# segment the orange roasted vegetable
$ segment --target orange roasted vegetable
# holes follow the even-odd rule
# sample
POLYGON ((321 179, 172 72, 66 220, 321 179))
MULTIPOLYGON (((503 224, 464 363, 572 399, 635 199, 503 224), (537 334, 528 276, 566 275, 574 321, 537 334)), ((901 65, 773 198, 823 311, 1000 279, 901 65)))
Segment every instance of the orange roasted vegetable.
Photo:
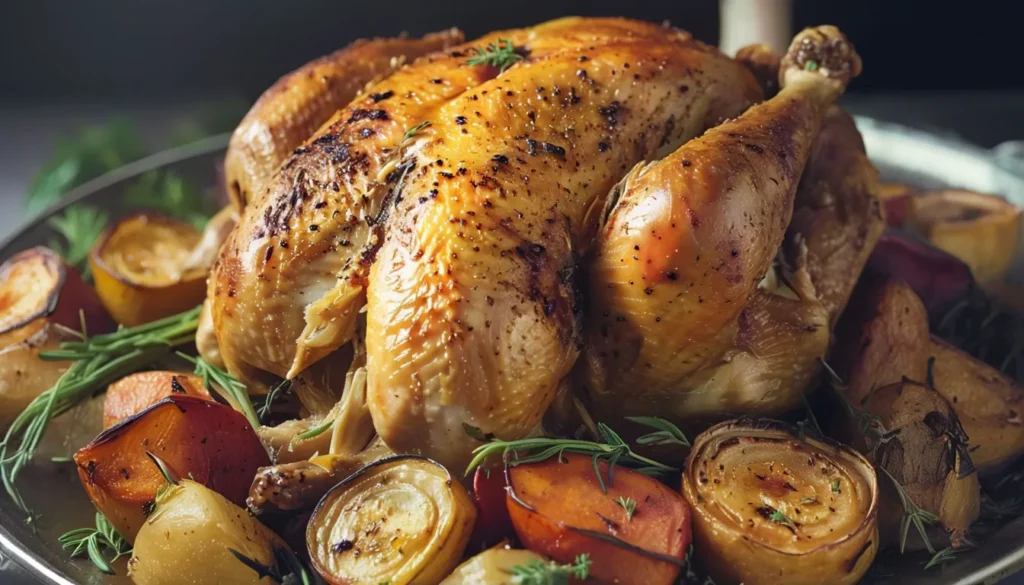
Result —
POLYGON ((90 499, 125 539, 132 541, 153 505, 157 491, 167 483, 157 466, 146 453, 152 453, 165 463, 173 475, 190 478, 219 493, 237 505, 244 506, 249 486, 258 468, 270 464, 269 456, 243 415, 228 406, 193 396, 173 395, 100 433, 92 443, 81 449, 74 456, 81 480, 90 499))
POLYGON ((167 371, 146 371, 127 376, 109 386, 104 398, 103 427, 108 428, 122 420, 137 413, 167 397, 185 395, 211 400, 211 397, 200 376, 181 372, 167 371))
POLYGON ((598 466, 608 492, 602 491, 591 457, 566 453, 562 458, 506 468, 509 487, 507 505, 516 533, 527 548, 563 563, 571 563, 578 555, 588 554, 591 560, 590 576, 599 582, 623 585, 671 585, 679 574, 685 552, 691 541, 690 510, 682 496, 665 485, 643 474, 617 466, 610 478, 607 463, 601 461, 598 466))
POLYGON ((57 349, 61 342, 77 340, 83 319, 89 333, 102 333, 111 330, 114 324, 94 292, 57 254, 45 247, 37 247, 16 254, 0 266, 0 427, 5 427, 39 394, 52 386, 68 367, 65 361, 42 361, 37 357, 41 351, 57 349))
POLYGON ((195 307, 203 301, 206 291, 206 269, 189 266, 189 259, 200 238, 200 234, 189 224, 152 213, 139 213, 124 218, 104 233, 91 250, 89 260, 100 299, 117 321, 126 326, 135 326, 175 314, 195 307))

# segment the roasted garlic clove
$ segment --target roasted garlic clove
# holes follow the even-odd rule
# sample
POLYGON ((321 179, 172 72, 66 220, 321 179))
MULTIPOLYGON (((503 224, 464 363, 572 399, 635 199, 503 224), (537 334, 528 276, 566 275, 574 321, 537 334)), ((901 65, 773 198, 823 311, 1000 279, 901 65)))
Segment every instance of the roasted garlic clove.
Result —
POLYGON ((105 232, 90 252, 89 259, 100 299, 117 321, 126 326, 135 326, 191 309, 201 303, 206 293, 206 271, 201 269, 186 269, 189 256, 200 239, 200 234, 189 224, 151 213, 139 213, 123 219, 105 232))
POLYGON ((313 566, 325 580, 333 585, 377 585, 383 581, 393 585, 425 585, 438 583, 459 563, 470 536, 476 516, 476 509, 465 488, 440 465, 428 459, 414 456, 398 456, 382 460, 363 469, 337 485, 321 501, 311 517, 306 535, 307 544, 313 566))
MULTIPOLYGON (((980 488, 974 466, 968 453, 968 439, 951 404, 934 389, 918 382, 904 381, 875 389, 863 404, 864 411, 879 418, 881 437, 866 440, 871 447, 869 457, 887 472, 900 487, 889 485, 883 492, 884 497, 903 504, 895 490, 902 489, 913 504, 937 516, 954 547, 962 542, 971 523, 978 518, 980 507, 980 488)), ((906 509, 897 514, 885 514, 881 520, 881 533, 891 539, 900 533, 900 523, 906 509)), ((924 544, 916 534, 908 537, 909 547, 915 548, 924 544)))
POLYGON ((878 482, 872 464, 855 450, 826 439, 800 436, 796 429, 775 421, 743 419, 717 424, 695 439, 683 477, 682 490, 693 511, 694 544, 717 583, 774 584, 854 584, 864 575, 878 550, 878 482))

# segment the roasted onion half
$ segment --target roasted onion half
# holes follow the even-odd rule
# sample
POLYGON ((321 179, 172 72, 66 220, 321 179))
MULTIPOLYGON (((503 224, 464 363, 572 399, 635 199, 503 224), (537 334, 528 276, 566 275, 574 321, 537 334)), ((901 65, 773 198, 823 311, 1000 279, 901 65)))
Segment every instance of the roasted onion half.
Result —
POLYGON ((383 459, 353 474, 333 488, 321 501, 311 517, 306 534, 307 545, 313 566, 325 580, 333 585, 376 585, 385 582, 395 585, 432 585, 440 582, 460 561, 471 534, 476 517, 476 509, 466 489, 441 465, 423 457, 405 455, 383 459))
POLYGON ((135 326, 175 314, 193 308, 202 302, 206 293, 206 270, 187 266, 192 253, 200 240, 200 235, 190 224, 152 213, 137 213, 121 220, 101 236, 90 252, 89 259, 100 299, 117 321, 126 326, 135 326))
POLYGON ((777 421, 741 419, 718 424, 695 438, 682 481, 683 492, 693 511, 694 542, 710 574, 718 583, 773 584, 854 584, 862 577, 872 563, 878 548, 878 481, 871 463, 855 450, 826 439, 800 437, 796 429, 777 421))

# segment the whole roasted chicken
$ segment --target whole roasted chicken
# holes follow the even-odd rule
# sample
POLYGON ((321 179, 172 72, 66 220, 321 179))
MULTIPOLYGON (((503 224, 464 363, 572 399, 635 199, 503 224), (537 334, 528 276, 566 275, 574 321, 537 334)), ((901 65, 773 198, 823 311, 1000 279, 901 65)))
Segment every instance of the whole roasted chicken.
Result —
POLYGON ((512 439, 535 433, 558 391, 568 387, 605 419, 630 414, 656 414, 682 420, 717 419, 730 413, 761 414, 781 411, 796 402, 828 346, 831 329, 881 228, 874 175, 848 117, 830 107, 861 68, 854 49, 834 27, 811 28, 798 35, 781 63, 756 47, 733 59, 673 28, 623 19, 566 18, 523 29, 498 32, 464 44, 456 31, 414 39, 365 41, 309 65, 278 82, 256 105, 232 139, 226 178, 240 217, 221 251, 209 282, 205 353, 216 353, 230 371, 256 389, 294 378, 307 411, 318 420, 341 420, 333 402, 372 418, 372 427, 391 451, 427 454, 448 465, 463 464, 475 444, 466 431, 512 439))

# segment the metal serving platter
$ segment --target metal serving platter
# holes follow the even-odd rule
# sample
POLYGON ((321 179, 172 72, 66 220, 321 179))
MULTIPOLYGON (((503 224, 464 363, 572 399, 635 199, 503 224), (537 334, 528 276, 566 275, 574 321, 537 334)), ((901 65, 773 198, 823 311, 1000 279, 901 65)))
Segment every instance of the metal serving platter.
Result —
MULTIPOLYGON (((0 584, 17 579, 10 568, 14 563, 43 583, 62 585, 110 585, 128 583, 123 559, 114 565, 119 575, 108 578, 86 561, 71 561, 57 543, 57 536, 68 530, 93 524, 93 509, 82 490, 73 465, 50 463, 50 457, 69 455, 96 436, 100 426, 100 401, 94 400, 56 420, 48 430, 36 458, 40 463, 25 470, 19 482, 28 502, 41 517, 29 524, 4 493, 0 492, 0 584)), ((927 187, 958 187, 1005 196, 1020 205, 1024 205, 1024 172, 1014 154, 1022 150, 1012 146, 999 150, 1005 157, 957 141, 866 118, 857 118, 869 152, 885 179, 927 187)), ((149 170, 172 170, 196 184, 208 186, 212 197, 218 181, 217 170, 229 137, 222 135, 144 159, 97 179, 75 190, 65 201, 10 235, 0 246, 0 261, 27 247, 48 243, 52 236, 45 219, 73 203, 85 201, 108 210, 113 217, 130 211, 123 203, 124 189, 149 170)), ((910 585, 925 584, 960 585, 993 583, 1024 567, 1024 517, 1009 523, 986 540, 982 547, 941 568, 922 571, 922 557, 908 557, 898 563, 886 563, 887 574, 870 573, 870 583, 910 585)))

